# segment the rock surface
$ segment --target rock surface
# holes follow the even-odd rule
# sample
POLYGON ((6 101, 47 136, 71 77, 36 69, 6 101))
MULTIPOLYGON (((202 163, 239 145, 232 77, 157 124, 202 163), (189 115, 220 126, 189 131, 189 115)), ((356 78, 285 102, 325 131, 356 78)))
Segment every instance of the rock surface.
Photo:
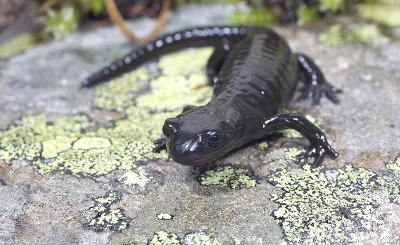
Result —
MULTIPOLYGON (((167 160, 167 155, 150 155, 148 147, 151 141, 160 134, 159 128, 164 118, 177 113, 185 103, 204 103, 210 94, 210 88, 194 89, 205 81, 203 70, 210 49, 189 50, 163 58, 119 79, 93 90, 79 88, 79 81, 100 67, 130 50, 131 46, 114 27, 104 27, 93 30, 81 31, 62 41, 55 41, 9 59, 0 61, 0 160, 0 222, 0 244, 179 244, 280 244, 284 242, 301 244, 321 242, 335 244, 398 244, 400 240, 399 224, 400 170, 400 112, 400 42, 392 40, 374 44, 351 44, 332 48, 317 43, 315 32, 301 29, 278 29, 293 49, 314 57, 331 83, 345 91, 340 96, 341 104, 335 105, 324 99, 320 106, 310 107, 308 102, 294 103, 291 109, 302 112, 316 119, 340 155, 336 160, 326 159, 322 168, 301 168, 292 161, 294 155, 309 144, 302 138, 281 138, 268 140, 268 146, 259 142, 238 150, 217 162, 217 166, 207 170, 190 168, 167 160)), ((190 26, 225 23, 233 8, 219 5, 188 7, 171 15, 167 32, 190 26)), ((149 28, 152 23, 146 20, 132 23, 132 27, 139 32, 149 28)))

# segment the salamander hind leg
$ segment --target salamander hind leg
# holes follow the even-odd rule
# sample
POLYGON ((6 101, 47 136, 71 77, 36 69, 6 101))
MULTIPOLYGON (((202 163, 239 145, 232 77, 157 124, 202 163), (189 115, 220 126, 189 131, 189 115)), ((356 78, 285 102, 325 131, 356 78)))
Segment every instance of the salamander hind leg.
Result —
POLYGON ((312 98, 313 105, 319 104, 321 97, 324 95, 335 104, 339 103, 339 100, 336 94, 342 92, 341 90, 334 87, 327 82, 326 81, 323 74, 318 66, 314 62, 311 58, 303 54, 298 53, 296 55, 299 67, 300 72, 304 75, 302 80, 305 84, 305 88, 303 89, 302 94, 299 99, 300 100, 308 98, 312 98))
POLYGON ((314 158, 313 166, 317 166, 320 165, 326 154, 333 158, 337 158, 338 154, 331 146, 322 131, 303 116, 295 114, 279 114, 266 120, 263 125, 264 134, 270 134, 281 130, 290 128, 295 130, 302 134, 310 141, 310 145, 307 152, 298 156, 298 160, 303 164, 307 158, 314 158))
POLYGON ((218 75, 226 56, 229 51, 231 46, 229 42, 225 40, 223 40, 221 44, 221 45, 216 46, 212 54, 208 60, 207 67, 207 74, 209 85, 212 86, 216 83, 218 82, 218 75))

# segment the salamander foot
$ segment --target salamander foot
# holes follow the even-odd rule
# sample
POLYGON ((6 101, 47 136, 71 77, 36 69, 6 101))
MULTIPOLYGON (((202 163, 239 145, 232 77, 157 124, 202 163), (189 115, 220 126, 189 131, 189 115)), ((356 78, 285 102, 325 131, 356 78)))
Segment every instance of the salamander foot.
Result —
POLYGON ((153 152, 159 153, 163 150, 166 150, 167 139, 165 137, 163 138, 158 139, 154 141, 153 140, 154 145, 153 152))
POLYGON ((306 153, 301 154, 297 156, 297 160, 299 161, 301 165, 304 165, 307 159, 309 158, 313 158, 315 159, 312 165, 316 167, 320 165, 324 159, 325 155, 329 155, 330 157, 335 158, 339 156, 339 154, 324 140, 320 140, 322 141, 317 141, 313 142, 306 153))
POLYGON ((303 89, 302 94, 299 98, 299 100, 310 98, 312 98, 313 105, 318 105, 322 96, 324 95, 335 104, 339 103, 339 99, 337 98, 336 94, 342 92, 340 89, 335 88, 326 81, 322 72, 318 66, 314 62, 311 58, 306 55, 298 53, 297 58, 298 63, 300 72, 303 76, 302 80, 305 84, 305 88, 303 89))
POLYGON ((339 103, 339 100, 336 94, 338 93, 342 93, 342 90, 338 89, 334 87, 328 83, 325 83, 327 82, 316 85, 311 85, 313 84, 306 85, 306 87, 302 89, 302 93, 298 100, 304 100, 308 98, 312 98, 312 104, 317 106, 320 102, 322 96, 325 96, 334 103, 337 104, 339 103))

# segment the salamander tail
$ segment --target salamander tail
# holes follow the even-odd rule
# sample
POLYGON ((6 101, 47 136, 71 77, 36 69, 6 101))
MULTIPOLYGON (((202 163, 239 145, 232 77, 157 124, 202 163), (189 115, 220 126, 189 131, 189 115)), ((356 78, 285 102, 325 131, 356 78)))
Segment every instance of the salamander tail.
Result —
POLYGON ((221 26, 219 27, 202 27, 189 29, 169 34, 168 34, 153 41, 132 51, 120 59, 116 60, 107 66, 82 81, 81 86, 84 87, 90 87, 102 83, 119 76, 125 73, 133 70, 152 59, 159 57, 162 55, 174 52, 187 47, 196 47, 215 46, 220 45, 222 40, 226 39, 234 43, 242 39, 248 32, 248 27, 239 27, 221 26))

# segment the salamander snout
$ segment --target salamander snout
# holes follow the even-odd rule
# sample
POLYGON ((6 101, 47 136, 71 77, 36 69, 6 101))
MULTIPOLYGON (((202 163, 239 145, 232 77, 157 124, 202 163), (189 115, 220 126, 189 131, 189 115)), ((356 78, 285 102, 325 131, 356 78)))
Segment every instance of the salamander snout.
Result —
POLYGON ((191 166, 197 166, 209 163, 221 157, 232 149, 234 142, 232 139, 233 126, 225 120, 221 120, 221 114, 201 107, 188 113, 180 115, 175 118, 170 118, 165 121, 163 128, 163 132, 166 138, 166 148, 171 158, 178 163, 191 166))

